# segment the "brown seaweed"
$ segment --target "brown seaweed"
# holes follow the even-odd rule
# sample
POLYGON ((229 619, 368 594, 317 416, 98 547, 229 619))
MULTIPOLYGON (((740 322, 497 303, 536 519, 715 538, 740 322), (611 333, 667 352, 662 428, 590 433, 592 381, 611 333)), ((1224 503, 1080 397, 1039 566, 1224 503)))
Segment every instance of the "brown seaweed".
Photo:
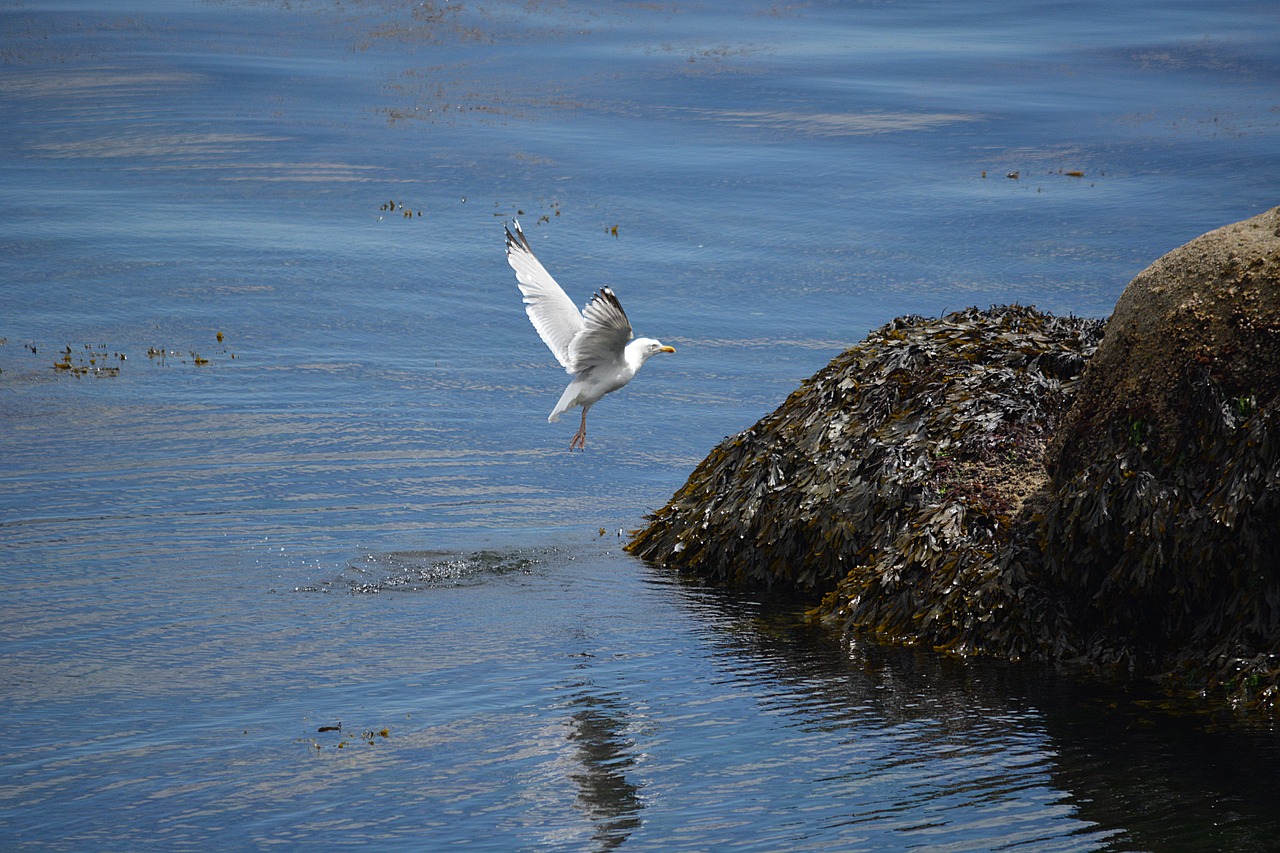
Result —
POLYGON ((1260 405, 1254 395, 1232 396, 1204 369, 1194 369, 1184 376, 1178 395, 1184 402, 1183 423, 1192 427, 1157 443, 1151 427, 1135 423, 1129 434, 1114 432, 1086 466, 1058 484, 1042 530, 1044 561, 1054 593, 1073 612, 1081 639, 1091 661, 1120 663, 1138 671, 1161 672, 1169 686, 1220 696, 1239 708, 1276 708, 1280 703, 1280 461, 1279 403, 1275 398, 1260 405))
POLYGON ((1174 690, 1227 699, 1235 708, 1276 708, 1280 697, 1280 439, 1276 429, 1280 396, 1222 385, 1207 369, 1190 370, 1175 393, 1183 409, 1182 428, 1171 437, 1138 417, 1112 426, 1085 467, 1047 477, 1044 452, 1104 331, 1102 321, 1049 316, 1032 308, 1009 306, 958 312, 939 319, 900 317, 837 357, 752 428, 723 441, 625 547, 650 562, 731 584, 797 589, 824 596, 812 616, 842 629, 956 652, 1077 662, 1098 669, 1159 677, 1174 690))
POLYGON ((1012 657, 1064 649, 1070 643, 1027 577, 1039 567, 1029 526, 1033 501, 1046 481, 1040 461, 1047 436, 1069 402, 1073 383, 1101 336, 1101 321, 1051 316, 1026 306, 959 311, 937 320, 909 316, 891 322, 833 360, 754 427, 721 443, 627 547, 635 554, 660 564, 735 584, 786 585, 827 594, 816 614, 842 627, 960 651, 988 651, 1012 657))

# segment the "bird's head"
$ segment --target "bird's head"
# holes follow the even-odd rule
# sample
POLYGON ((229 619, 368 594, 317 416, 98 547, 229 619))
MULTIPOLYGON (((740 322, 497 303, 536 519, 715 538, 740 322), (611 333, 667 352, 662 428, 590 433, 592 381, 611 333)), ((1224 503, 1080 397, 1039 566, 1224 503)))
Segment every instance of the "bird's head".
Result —
POLYGON ((664 345, 659 341, 651 338, 638 338, 628 343, 625 348, 625 359, 633 371, 637 370, 652 356, 660 352, 675 353, 675 348, 664 345))
POLYGON ((658 340, 650 338, 638 338, 627 344, 627 349, 637 354, 640 359, 640 363, 642 363, 652 356, 658 353, 676 353, 675 348, 663 344, 658 340))

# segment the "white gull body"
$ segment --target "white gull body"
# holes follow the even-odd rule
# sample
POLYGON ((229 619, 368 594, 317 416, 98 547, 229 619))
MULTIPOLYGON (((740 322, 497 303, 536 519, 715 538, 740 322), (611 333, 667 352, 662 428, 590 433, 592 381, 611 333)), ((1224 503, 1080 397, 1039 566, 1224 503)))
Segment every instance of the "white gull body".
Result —
POLYGON ((619 301, 610 288, 604 287, 595 293, 581 312, 534 255, 517 219, 506 231, 506 249, 508 261, 514 271, 532 324, 558 361, 573 378, 548 418, 549 422, 556 422, 562 413, 576 406, 582 407, 581 423, 569 446, 585 450, 586 417, 588 409, 605 395, 626 385, 652 355, 660 352, 674 353, 675 349, 651 338, 634 338, 631 325, 619 301))

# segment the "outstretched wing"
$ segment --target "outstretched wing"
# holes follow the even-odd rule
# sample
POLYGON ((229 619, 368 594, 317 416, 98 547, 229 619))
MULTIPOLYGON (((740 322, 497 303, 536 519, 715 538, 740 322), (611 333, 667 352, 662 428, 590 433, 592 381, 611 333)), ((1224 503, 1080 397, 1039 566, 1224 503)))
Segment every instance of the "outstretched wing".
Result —
POLYGON ((632 328, 619 301, 610 288, 605 287, 593 295, 592 299, 583 311, 584 326, 581 332, 574 337, 569 347, 569 364, 566 368, 572 373, 577 373, 591 366, 620 363, 625 359, 624 350, 627 343, 632 337, 632 328))
POLYGON ((517 219, 514 223, 514 234, 511 228, 506 228, 506 249, 508 262, 515 272, 519 288, 523 295, 527 313, 535 329, 563 367, 570 373, 576 373, 571 346, 585 326, 584 319, 574 304, 534 255, 517 219))

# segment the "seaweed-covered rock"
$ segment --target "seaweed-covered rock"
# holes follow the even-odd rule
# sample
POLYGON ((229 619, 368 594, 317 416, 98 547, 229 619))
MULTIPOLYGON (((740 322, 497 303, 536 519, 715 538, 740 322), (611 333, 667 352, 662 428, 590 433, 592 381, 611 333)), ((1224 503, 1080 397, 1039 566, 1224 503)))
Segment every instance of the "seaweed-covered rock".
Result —
POLYGON ((1051 448, 1050 465, 1076 472, 1101 452, 1137 441, 1162 458, 1176 456, 1185 442, 1195 440, 1203 430, 1197 420, 1186 416, 1187 385, 1205 375, 1226 398, 1252 400, 1248 405, 1262 409, 1280 393, 1280 206, 1252 218, 1210 232, 1160 257, 1125 288, 1107 325, 1107 336, 1081 383, 1080 404, 1068 415, 1051 448))
POLYGON ((1031 308, 1013 306, 958 312, 939 319, 908 317, 893 321, 832 361, 751 429, 722 441, 627 548, 651 561, 721 580, 829 591, 821 612, 844 626, 960 650, 985 650, 1011 656, 1065 651, 1067 630, 1027 576, 1039 564, 1031 510, 1047 482, 1040 462, 1047 438, 1070 399, 1072 385, 1101 337, 1101 322, 1048 316, 1031 308))
POLYGON ((1043 545, 1049 580, 1072 616, 1090 660, 1124 662, 1141 670, 1166 669, 1178 672, 1195 689, 1222 687, 1237 702, 1275 705, 1280 697, 1280 379, 1280 207, 1255 217, 1211 232, 1165 255, 1136 277, 1121 296, 1103 341, 1082 379, 1077 401, 1049 449, 1054 495, 1046 513, 1043 545))
POLYGON ((1280 706, 1280 218, 1280 208, 1203 236, 1157 261, 1126 288, 1102 340, 1102 322, 1050 316, 1018 306, 959 312, 935 321, 912 316, 891 322, 831 362, 752 429, 722 442, 627 547, 648 560, 730 582, 786 585, 827 594, 814 615, 848 629, 955 650, 1115 665, 1205 694, 1214 690, 1239 706, 1280 706))

